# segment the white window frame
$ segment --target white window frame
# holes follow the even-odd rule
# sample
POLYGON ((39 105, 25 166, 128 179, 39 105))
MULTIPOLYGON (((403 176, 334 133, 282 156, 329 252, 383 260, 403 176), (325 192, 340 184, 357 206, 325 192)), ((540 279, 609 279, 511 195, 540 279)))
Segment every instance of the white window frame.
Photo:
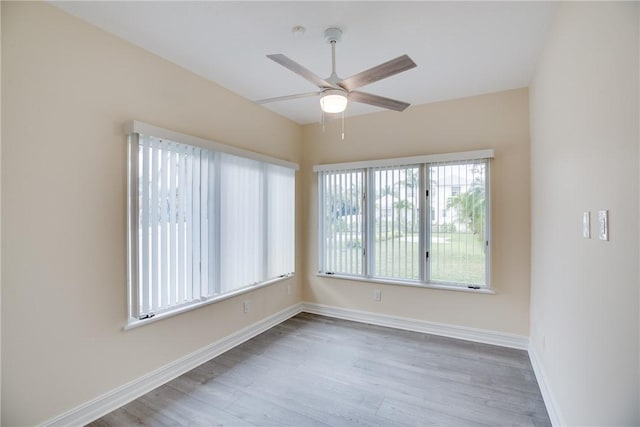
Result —
MULTIPOLYGON (((264 163, 265 167, 269 164, 283 167, 298 171, 300 167, 295 163, 188 135, 176 132, 138 121, 131 121, 125 124, 125 133, 128 137, 127 152, 127 292, 128 318, 124 329, 127 330, 223 300, 284 280, 294 276, 294 272, 275 278, 252 284, 248 284, 244 287, 172 308, 155 315, 141 319, 138 310, 138 297, 139 293, 138 278, 138 241, 139 225, 138 187, 139 143, 140 135, 148 135, 158 138, 203 148, 218 153, 223 153, 254 160, 264 163)), ((295 269, 295 248, 293 248, 293 265, 295 269)), ((295 198, 292 206, 295 210, 295 198)), ((293 239, 295 245, 295 235, 293 239)))
MULTIPOLYGON (((364 169, 360 170, 351 170, 351 172, 355 172, 362 173, 362 183, 361 185, 363 193, 358 197, 361 197, 361 208, 363 212, 367 211, 369 208, 368 204, 363 198, 366 193, 368 185, 366 171, 367 170, 364 169)), ((364 220, 361 225, 362 243, 365 248, 367 245, 367 239, 369 224, 364 220)), ((325 265, 325 253, 322 239, 319 239, 318 244, 318 252, 320 265, 325 265)), ((364 273, 367 271, 367 267, 368 259, 363 252, 361 261, 359 265, 364 273)), ((320 201, 324 200, 325 196, 324 186, 319 183, 318 187, 319 197, 320 201)), ((319 226, 319 235, 324 235, 326 224, 319 218, 320 223, 319 226)), ((362 275, 342 273, 341 276, 356 277, 362 277, 362 275)))
POLYGON ((379 283, 493 294, 491 287, 491 188, 490 165, 494 155, 493 149, 471 151, 376 160, 317 165, 313 165, 313 171, 318 174, 318 233, 318 276, 379 283), (427 174, 429 165, 446 162, 462 162, 471 160, 486 160, 485 183, 486 225, 485 248, 485 285, 480 287, 471 285, 436 281, 430 279, 430 267, 426 257, 432 224, 430 204, 426 191, 428 187, 428 179, 427 174), (421 252, 424 256, 420 265, 420 280, 382 278, 373 275, 370 267, 373 262, 372 237, 373 205, 371 178, 370 170, 379 167, 402 167, 412 165, 418 166, 420 170, 420 191, 422 195, 419 200, 420 206, 420 246, 421 252), (364 234, 365 250, 363 255, 364 259, 364 271, 363 275, 345 274, 323 271, 324 237, 323 210, 322 172, 356 171, 364 170, 365 191, 366 199, 363 211, 364 218, 363 222, 369 225, 364 234))

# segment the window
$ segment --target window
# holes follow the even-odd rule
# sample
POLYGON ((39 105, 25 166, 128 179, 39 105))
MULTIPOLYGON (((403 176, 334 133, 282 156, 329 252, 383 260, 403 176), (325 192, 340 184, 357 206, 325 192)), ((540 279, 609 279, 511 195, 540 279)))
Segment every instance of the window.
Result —
POLYGON ((331 173, 327 173, 320 184, 319 191, 321 195, 322 211, 322 241, 320 251, 321 262, 328 271, 338 272, 349 275, 364 275, 364 262, 363 258, 364 240, 363 204, 364 188, 364 172, 357 170, 331 173))
POLYGON ((459 162, 436 163, 427 165, 429 184, 429 202, 436 211, 444 205, 443 216, 435 220, 428 231, 429 255, 429 276, 432 282, 468 284, 484 287, 488 284, 486 278, 487 273, 486 250, 488 239, 486 232, 487 217, 486 188, 486 171, 488 163, 485 159, 459 162))
POLYGON ((317 166, 319 191, 319 273, 421 285, 437 285, 467 287, 475 289, 489 288, 489 158, 493 157, 493 150, 356 163, 317 166))
POLYGON ((421 252, 419 245, 419 234, 420 230, 419 215, 419 167, 413 166, 406 167, 386 167, 370 169, 373 201, 373 256, 371 260, 372 264, 370 270, 373 276, 400 279, 419 280, 421 252))
POLYGON ((129 139, 129 310, 130 322, 178 311, 215 300, 243 289, 294 274, 294 185, 296 165, 160 129, 133 121, 129 139), (174 141, 174 138, 199 143, 195 145, 174 141))

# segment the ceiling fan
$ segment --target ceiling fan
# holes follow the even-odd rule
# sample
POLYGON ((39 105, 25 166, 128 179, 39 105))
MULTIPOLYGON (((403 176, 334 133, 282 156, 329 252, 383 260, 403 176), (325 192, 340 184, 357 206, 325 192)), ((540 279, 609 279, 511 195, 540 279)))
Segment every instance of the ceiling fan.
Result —
POLYGON ((341 113, 346 109, 348 101, 358 102, 396 111, 403 111, 410 105, 409 103, 355 90, 361 87, 408 70, 417 66, 411 58, 406 54, 344 79, 337 76, 336 72, 335 49, 336 43, 341 40, 342 31, 338 28, 328 28, 324 34, 327 41, 331 44, 332 54, 332 73, 328 78, 323 79, 301 65, 282 54, 267 55, 268 58, 306 79, 320 88, 320 91, 263 99, 254 102, 260 104, 302 98, 320 95, 320 103, 322 111, 328 113, 341 113))

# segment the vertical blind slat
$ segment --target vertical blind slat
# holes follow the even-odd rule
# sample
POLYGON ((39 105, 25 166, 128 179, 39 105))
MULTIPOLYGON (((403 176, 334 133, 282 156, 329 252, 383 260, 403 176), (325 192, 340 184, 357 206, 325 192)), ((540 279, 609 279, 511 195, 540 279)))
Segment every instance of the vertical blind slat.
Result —
POLYGON ((194 195, 193 186, 193 160, 196 153, 194 147, 188 147, 186 159, 186 181, 185 232, 185 249, 186 253, 185 260, 186 278, 185 297, 186 301, 190 301, 194 299, 193 291, 194 283, 194 260, 195 246, 194 248, 195 238, 194 228, 195 226, 193 204, 194 195))
POLYGON ((201 150, 194 147, 194 155, 192 160, 191 189, 191 200, 192 212, 191 217, 192 223, 191 228, 192 232, 192 256, 191 269, 193 277, 191 289, 192 299, 198 299, 202 297, 201 278, 201 228, 202 224, 200 216, 200 209, 201 195, 199 190, 199 186, 201 170, 201 150))
POLYGON ((169 227, 168 223, 169 217, 169 199, 168 195, 169 191, 169 153, 167 149, 167 143, 164 141, 159 141, 159 149, 161 158, 160 177, 160 213, 159 213, 161 224, 160 222, 161 233, 160 237, 161 243, 160 253, 161 281, 160 285, 162 298, 160 305, 166 307, 169 303, 169 264, 168 260, 169 254, 169 227))
POLYGON ((149 154, 148 140, 144 139, 140 147, 140 151, 141 173, 139 177, 140 193, 140 224, 141 244, 139 249, 140 263, 140 280, 143 286, 140 290, 140 302, 139 313, 147 313, 149 309, 149 261, 148 257, 149 245, 149 181, 148 177, 149 171, 149 154))
POLYGON ((209 188, 213 189, 213 195, 209 201, 209 220, 210 230, 209 253, 210 268, 209 273, 210 288, 213 295, 217 295, 221 292, 220 267, 221 259, 219 254, 220 242, 220 223, 219 218, 220 216, 218 208, 220 204, 220 190, 219 185, 221 172, 219 154, 209 153, 209 163, 210 167, 209 180, 209 188))
POLYGON ((170 144, 169 148, 169 217, 168 221, 169 237, 169 258, 168 262, 169 266, 169 306, 175 305, 177 301, 177 248, 176 217, 177 213, 176 208, 176 195, 177 179, 176 154, 174 144, 170 144))
MULTIPOLYGON (((208 192, 200 191, 199 206, 200 211, 199 215, 200 223, 200 255, 199 259, 200 265, 200 287, 202 297, 207 297, 212 294, 209 285, 209 240, 211 231, 209 225, 208 210, 209 197, 208 192)), ((209 180, 209 159, 205 151, 201 151, 201 155, 199 160, 200 168, 200 179, 202 183, 205 183, 204 188, 209 180)))
POLYGON ((185 214, 184 216, 186 187, 185 182, 185 168, 186 147, 180 146, 178 153, 177 169, 178 173, 176 190, 177 198, 177 216, 176 220, 177 224, 177 267, 178 271, 177 280, 177 302, 180 303, 184 302, 185 298, 185 214))
POLYGON ((152 266, 150 277, 150 310, 155 311, 159 305, 159 286, 158 288, 159 273, 158 268, 152 267, 158 265, 158 252, 159 248, 158 241, 158 233, 159 221, 158 216, 159 212, 158 205, 158 182, 159 152, 156 141, 152 139, 150 149, 150 188, 151 192, 150 213, 150 249, 151 255, 150 266, 152 266))

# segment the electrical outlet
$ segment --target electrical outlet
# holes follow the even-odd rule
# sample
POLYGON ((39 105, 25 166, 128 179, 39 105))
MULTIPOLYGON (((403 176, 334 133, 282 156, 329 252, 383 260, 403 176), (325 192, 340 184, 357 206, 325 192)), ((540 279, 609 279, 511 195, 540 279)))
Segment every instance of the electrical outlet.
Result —
POLYGON ((373 292, 373 297, 374 301, 380 302, 381 300, 381 290, 377 289, 376 288, 373 292))
POLYGON ((243 304, 244 312, 245 313, 249 313, 250 309, 250 302, 248 299, 246 302, 245 300, 243 304))

